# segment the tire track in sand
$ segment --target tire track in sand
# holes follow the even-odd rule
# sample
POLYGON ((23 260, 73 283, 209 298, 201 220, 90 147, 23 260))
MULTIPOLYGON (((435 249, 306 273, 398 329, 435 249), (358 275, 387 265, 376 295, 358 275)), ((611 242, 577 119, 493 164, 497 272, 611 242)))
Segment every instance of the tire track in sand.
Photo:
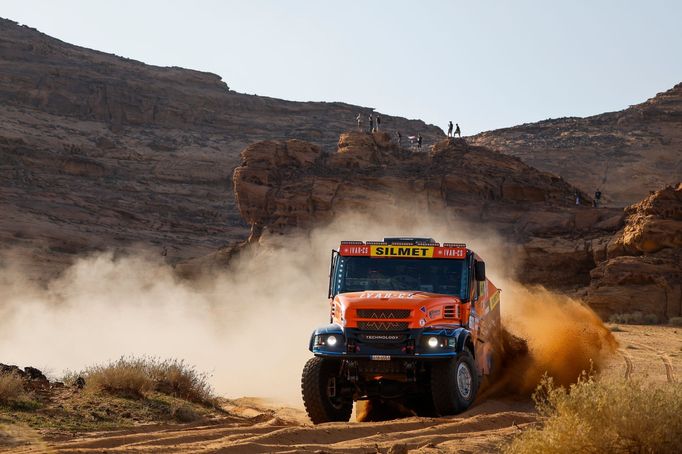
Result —
POLYGON ((626 380, 630 380, 634 369, 632 358, 632 357, 629 352, 622 348, 621 347, 618 351, 624 359, 626 366, 625 374, 625 378, 626 380))
POLYGON ((670 384, 676 382, 674 374, 674 369, 670 357, 665 353, 658 350, 654 348, 643 344, 630 342, 635 346, 646 350, 654 353, 663 363, 666 373, 667 380, 670 384))

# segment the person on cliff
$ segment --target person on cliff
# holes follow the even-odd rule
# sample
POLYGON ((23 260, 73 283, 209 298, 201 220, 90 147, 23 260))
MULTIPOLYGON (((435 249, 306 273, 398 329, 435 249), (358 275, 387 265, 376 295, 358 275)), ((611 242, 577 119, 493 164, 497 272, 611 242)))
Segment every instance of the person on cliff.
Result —
POLYGON ((580 205, 581 203, 581 196, 579 192, 580 191, 575 191, 575 203, 576 205, 580 205))
POLYGON ((396 131, 396 133, 398 140, 398 145, 401 146, 402 144, 402 136, 400 132, 401 131, 396 131))
POLYGON ((374 121, 373 116, 371 113, 369 116, 369 131, 370 133, 374 132, 374 121))
POLYGON ((456 124, 455 132, 454 133, 453 137, 455 136, 459 136, 461 139, 461 132, 460 128, 458 124, 456 124))
POLYGON ((381 119, 379 115, 377 115, 376 118, 376 131, 378 132, 380 128, 381 119))
POLYGON ((358 129, 361 133, 362 129, 362 118, 360 113, 359 112, 356 118, 358 129))
POLYGON ((417 137, 417 147, 420 149, 422 146, 423 139, 420 133, 419 133, 417 137))
POLYGON ((453 129, 453 125, 452 121, 449 121, 448 126, 448 130, 447 135, 448 137, 452 137, 453 129))
POLYGON ((600 201, 602 193, 601 192, 599 188, 598 188, 595 193, 594 195, 593 206, 596 208, 598 208, 600 204, 600 201))

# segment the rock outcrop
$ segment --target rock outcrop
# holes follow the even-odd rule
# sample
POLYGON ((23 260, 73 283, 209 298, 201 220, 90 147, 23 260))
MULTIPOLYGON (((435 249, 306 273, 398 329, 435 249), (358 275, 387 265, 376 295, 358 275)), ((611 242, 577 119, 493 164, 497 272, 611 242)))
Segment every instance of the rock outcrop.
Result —
POLYGON ((618 112, 606 113, 585 118, 566 118, 554 119, 481 133, 468 139, 471 143, 486 146, 520 158, 533 167, 559 175, 582 190, 592 194, 597 188, 601 189, 606 202, 612 206, 626 206, 641 200, 651 191, 677 182, 682 174, 682 82, 668 91, 659 94, 645 102, 618 112))
POLYGON ((595 266, 593 244, 600 244, 619 228, 623 210, 593 209, 587 196, 582 195, 582 205, 575 206, 576 189, 560 178, 529 167, 517 158, 501 154, 484 147, 468 145, 463 139, 444 139, 421 153, 397 147, 386 134, 348 132, 341 135, 336 153, 326 153, 314 145, 297 140, 260 142, 251 145, 242 151, 242 164, 234 172, 234 190, 240 212, 252 229, 251 240, 256 241, 264 235, 286 233, 294 229, 307 229, 325 222, 346 211, 376 213, 391 207, 409 206, 414 213, 435 212, 494 230, 521 245, 524 264, 521 274, 525 281, 564 287, 586 285, 589 281, 589 271, 595 266))
MULTIPOLYGON (((0 248, 15 251, 11 263, 31 255, 43 270, 53 264, 56 271, 62 268, 74 254, 97 249, 146 246, 152 255, 165 253, 170 261, 205 255, 229 242, 242 240, 248 232, 234 204, 230 179, 233 168, 239 163, 239 152, 249 143, 272 138, 308 140, 323 148, 335 147, 340 132, 354 126, 357 113, 367 116, 374 109, 340 103, 294 102, 234 92, 217 75, 173 67, 158 67, 72 45, 0 18, 0 213, 0 248)), ((441 129, 416 121, 382 114, 382 126, 405 135, 421 132, 428 144, 443 136, 441 129)))
POLYGON ((591 273, 592 281, 588 289, 586 300, 604 317, 612 314, 641 312, 647 314, 655 314, 660 321, 682 315, 682 183, 675 187, 668 187, 654 193, 641 202, 626 208, 627 218, 624 227, 616 234, 608 245, 606 258, 591 273))

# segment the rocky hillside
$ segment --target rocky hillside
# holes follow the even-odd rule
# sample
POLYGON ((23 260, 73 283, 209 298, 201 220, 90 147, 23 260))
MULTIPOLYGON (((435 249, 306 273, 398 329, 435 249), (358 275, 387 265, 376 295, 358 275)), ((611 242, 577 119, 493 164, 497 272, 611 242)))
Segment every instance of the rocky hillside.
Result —
MULTIPOLYGON (((149 246, 154 254, 166 250, 170 260, 205 254, 232 240, 242 240, 248 232, 235 207, 230 178, 234 167, 239 163, 239 152, 249 143, 272 138, 308 140, 323 148, 334 147, 341 131, 354 127, 357 113, 367 116, 373 109, 339 103, 301 103, 232 92, 218 75, 177 68, 155 67, 121 57, 70 45, 8 20, 0 19, 0 212, 0 248, 33 254, 42 267, 52 262, 57 270, 73 253, 102 248, 125 248, 133 244, 149 246)), ((421 132, 428 144, 442 136, 442 130, 419 121, 382 115, 382 124, 389 131, 401 130, 404 136, 421 132)))
POLYGON ((574 117, 549 120, 486 132, 467 139, 473 143, 490 147, 520 158, 529 165, 561 176, 584 191, 593 194, 598 187, 603 193, 606 203, 612 206, 625 206, 637 202, 653 191, 677 182, 682 174, 682 83, 669 90, 659 94, 645 102, 618 112, 607 113, 585 118, 574 117))
POLYGON ((250 240, 255 243, 269 240, 274 235, 306 230, 331 222, 344 222, 346 213, 365 213, 390 220, 397 216, 412 216, 416 219, 429 213, 475 226, 483 236, 500 234, 512 248, 518 268, 516 277, 522 282, 541 285, 582 297, 603 316, 636 312, 655 315, 659 321, 682 315, 682 184, 655 192, 645 200, 624 210, 617 208, 592 208, 589 197, 581 195, 581 205, 575 205, 576 189, 560 178, 530 167, 517 158, 479 146, 474 146, 461 139, 443 139, 421 154, 398 147, 386 134, 349 132, 341 135, 335 153, 326 153, 313 144, 298 140, 258 142, 244 149, 241 164, 234 172, 234 185, 239 211, 252 229, 250 240))
POLYGON ((591 272, 592 280, 587 293, 587 301, 603 316, 616 313, 629 314, 640 312, 647 314, 655 314, 659 321, 674 317, 682 316, 682 183, 656 192, 644 200, 625 209, 627 216, 623 229, 616 234, 610 242, 607 249, 607 255, 600 260, 597 267, 591 272))
POLYGON ((242 151, 242 164, 234 172, 234 185, 239 209, 243 217, 252 227, 252 242, 268 234, 284 233, 297 229, 305 229, 332 220, 334 216, 346 212, 384 213, 387 207, 400 207, 417 217, 427 213, 440 213, 441 217, 456 219, 494 231, 521 246, 522 276, 524 281, 566 288, 589 284, 589 271, 595 266, 593 249, 617 230, 622 220, 622 209, 593 209, 585 195, 580 206, 575 205, 576 189, 558 177, 533 169, 518 159, 478 146, 471 146, 461 139, 443 139, 421 154, 396 146, 387 135, 351 132, 340 135, 336 153, 324 153, 315 145, 298 140, 258 142, 242 151))

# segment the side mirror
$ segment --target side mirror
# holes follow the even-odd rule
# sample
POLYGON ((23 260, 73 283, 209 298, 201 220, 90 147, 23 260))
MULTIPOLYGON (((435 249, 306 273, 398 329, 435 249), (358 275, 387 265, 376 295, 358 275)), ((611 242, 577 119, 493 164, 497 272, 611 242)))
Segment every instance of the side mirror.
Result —
POLYGON ((485 281, 486 279, 485 266, 485 262, 481 261, 475 261, 474 264, 475 281, 485 281))

